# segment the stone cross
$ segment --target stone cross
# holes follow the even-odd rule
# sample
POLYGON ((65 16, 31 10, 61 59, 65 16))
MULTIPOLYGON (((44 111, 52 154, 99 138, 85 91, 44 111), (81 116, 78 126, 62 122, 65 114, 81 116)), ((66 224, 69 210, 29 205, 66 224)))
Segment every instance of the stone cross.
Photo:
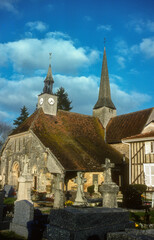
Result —
POLYGON ((103 199, 103 207, 110 208, 116 208, 118 207, 117 202, 117 196, 119 189, 119 187, 113 182, 112 181, 111 172, 111 168, 115 167, 114 166, 114 165, 112 162, 111 164, 109 159, 105 159, 105 164, 100 165, 105 169, 104 172, 104 183, 102 183, 100 189, 103 199))
POLYGON ((114 163, 110 163, 110 159, 106 158, 105 160, 105 164, 100 165, 105 169, 104 172, 104 183, 111 182, 112 182, 111 169, 112 168, 114 168, 115 164, 114 163))
POLYGON ((74 204, 72 205, 76 205, 80 206, 80 205, 82 206, 87 204, 87 201, 84 195, 84 188, 83 186, 86 181, 87 181, 84 177, 84 173, 80 172, 77 172, 77 177, 74 181, 76 184, 77 182, 77 192, 74 204))

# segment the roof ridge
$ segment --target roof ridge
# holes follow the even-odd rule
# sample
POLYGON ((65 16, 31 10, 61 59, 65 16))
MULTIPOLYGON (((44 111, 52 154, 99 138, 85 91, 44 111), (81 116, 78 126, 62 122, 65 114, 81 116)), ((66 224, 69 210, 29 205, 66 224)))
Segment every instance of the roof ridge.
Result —
POLYGON ((93 118, 93 116, 91 115, 84 114, 73 112, 68 111, 59 109, 58 108, 58 112, 64 112, 69 114, 73 114, 80 115, 84 117, 89 117, 93 118))
POLYGON ((143 110, 139 110, 137 111, 124 114, 121 114, 114 117, 111 119, 115 118, 126 115, 130 115, 141 112, 154 109, 154 107, 150 108, 144 109, 143 110))
POLYGON ((38 119, 39 115, 39 114, 42 110, 42 108, 40 108, 36 110, 37 112, 35 117, 34 118, 34 119, 31 124, 29 128, 30 131, 32 129, 34 125, 36 120, 38 119))

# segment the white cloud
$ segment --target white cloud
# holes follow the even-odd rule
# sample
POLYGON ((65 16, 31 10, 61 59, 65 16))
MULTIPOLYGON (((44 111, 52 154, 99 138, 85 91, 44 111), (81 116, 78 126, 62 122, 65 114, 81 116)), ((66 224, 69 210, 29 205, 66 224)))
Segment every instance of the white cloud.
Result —
POLYGON ((36 30, 41 32, 46 31, 47 27, 48 26, 44 23, 40 21, 33 21, 35 22, 30 22, 26 23, 26 26, 30 28, 31 31, 36 30))
POLYGON ((74 42, 69 39, 56 38, 50 37, 39 40, 40 39, 25 39, 13 42, 3 43, 5 44, 0 44, 0 64, 3 65, 11 62, 15 71, 22 72, 28 71, 26 72, 34 71, 40 69, 48 69, 49 59, 48 61, 49 52, 52 52, 52 57, 54 60, 52 66, 54 72, 65 73, 76 73, 80 67, 84 68, 89 66, 95 62, 99 57, 99 52, 96 50, 80 47, 76 48, 74 42))
POLYGON ((140 44, 139 43, 140 51, 144 53, 147 57, 152 58, 154 57, 154 38, 145 38, 145 40, 144 38, 140 44))
POLYGON ((111 82, 116 82, 114 81, 118 82, 116 81, 121 82, 123 81, 123 78, 122 77, 115 74, 109 74, 110 83, 111 82))
POLYGON ((112 29, 111 25, 98 25, 97 30, 100 30, 111 31, 112 29))
POLYGON ((118 64, 119 64, 121 68, 125 68, 125 61, 126 61, 124 57, 122 56, 117 56, 119 55, 115 56, 118 64))
POLYGON ((154 32, 154 22, 150 20, 146 20, 133 18, 127 25, 128 28, 133 28, 135 32, 139 33, 140 34, 146 31, 153 32, 154 32))
POLYGON ((18 11, 15 6, 15 2, 19 1, 17 0, 0 0, 0 9, 7 10, 5 11, 11 12, 17 14, 18 12, 18 11))
POLYGON ((84 19, 88 22, 92 21, 92 18, 89 16, 85 16, 84 19))
POLYGON ((128 45, 126 41, 122 40, 118 40, 116 44, 115 48, 118 53, 126 56, 127 54, 128 56, 129 50, 128 45))
POLYGON ((154 22, 153 22, 149 20, 148 19, 147 26, 149 30, 149 31, 154 32, 154 22))
MULTIPOLYGON (((37 77, 39 76, 29 78, 20 75, 15 79, 19 80, 12 80, 0 79, 3 83, 0 88, 0 103, 1 101, 0 113, 2 112, 1 117, 5 120, 9 118, 15 119, 20 113, 20 109, 24 104, 28 109, 31 114, 35 109, 37 101, 37 96, 42 92, 44 83, 45 75, 42 77, 37 77), (9 116, 7 115, 9 112, 9 116)), ((65 75, 58 74, 53 76, 54 80, 54 87, 53 92, 55 92, 59 87, 63 86, 68 94, 70 100, 72 100, 72 104, 73 108, 72 111, 84 114, 92 115, 92 110, 98 98, 99 87, 100 79, 95 76, 87 76, 89 77, 81 76, 76 77, 65 75)), ((130 92, 128 93, 120 88, 117 84, 111 82, 111 91, 112 99, 118 111, 118 114, 120 114, 132 111, 136 111, 143 103, 147 102, 151 99, 149 95, 137 92, 130 92)), ((113 74, 112 77, 116 79, 112 82, 115 82, 121 77, 113 74)))
POLYGON ((67 34, 62 32, 56 31, 54 32, 49 32, 46 34, 47 38, 54 38, 58 39, 59 38, 66 39, 70 39, 70 36, 67 34))
POLYGON ((117 108, 118 112, 118 114, 128 113, 129 112, 136 111, 142 104, 150 101, 151 99, 151 97, 149 95, 142 93, 135 92, 133 91, 129 93, 130 92, 126 92, 120 89, 119 86, 113 83, 111 83, 111 89, 112 99, 114 103, 117 108))

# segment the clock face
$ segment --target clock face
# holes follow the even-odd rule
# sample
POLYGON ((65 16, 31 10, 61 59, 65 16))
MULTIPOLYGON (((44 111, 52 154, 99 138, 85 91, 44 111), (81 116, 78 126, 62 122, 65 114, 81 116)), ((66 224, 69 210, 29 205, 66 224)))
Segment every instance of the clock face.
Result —
POLYGON ((53 98, 49 98, 48 101, 49 104, 52 105, 55 103, 54 99, 53 98))
POLYGON ((41 106, 43 103, 43 98, 40 98, 39 102, 41 106))

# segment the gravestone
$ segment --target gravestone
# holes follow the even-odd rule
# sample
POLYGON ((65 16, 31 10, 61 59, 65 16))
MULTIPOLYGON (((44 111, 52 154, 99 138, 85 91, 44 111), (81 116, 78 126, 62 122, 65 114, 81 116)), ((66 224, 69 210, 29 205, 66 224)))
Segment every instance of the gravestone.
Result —
POLYGON ((100 202, 101 194, 98 190, 98 186, 99 188, 98 183, 96 180, 94 183, 94 193, 92 193, 92 199, 99 199, 100 202))
POLYGON ((29 166, 29 161, 27 160, 24 166, 24 169, 22 175, 18 178, 19 186, 18 190, 17 199, 16 201, 27 200, 32 203, 31 196, 31 190, 33 178, 31 174, 30 175, 29 166))
POLYGON ((77 182, 77 191, 75 201, 73 205, 76 206, 86 206, 87 204, 87 200, 84 195, 84 188, 83 186, 86 181, 86 179, 84 177, 84 173, 80 172, 77 172, 77 177, 74 181, 76 184, 77 182))
POLYGON ((152 208, 154 208, 154 192, 152 192, 152 208))
POLYGON ((14 191, 14 188, 10 185, 5 185, 4 188, 5 193, 5 197, 11 197, 15 195, 13 195, 14 191))
POLYGON ((16 201, 15 203, 15 207, 13 220, 11 224, 10 225, 10 231, 12 231, 26 238, 27 238, 30 231, 28 228, 30 222, 33 221, 34 215, 34 208, 32 203, 26 200, 22 200, 20 201, 16 201))
POLYGON ((53 208, 64 208, 64 193, 62 189, 62 188, 61 184, 62 185, 64 181, 63 175, 58 173, 56 178, 55 179, 55 184, 54 188, 55 186, 55 190, 54 197, 55 195, 54 202, 53 208))
POLYGON ((102 166, 104 169, 104 183, 101 184, 100 190, 102 194, 103 198, 103 207, 110 208, 117 208, 117 196, 119 189, 119 187, 112 181, 111 170, 114 166, 114 164, 109 162, 111 161, 110 160, 106 158, 105 160, 105 164, 102 164, 102 166))

